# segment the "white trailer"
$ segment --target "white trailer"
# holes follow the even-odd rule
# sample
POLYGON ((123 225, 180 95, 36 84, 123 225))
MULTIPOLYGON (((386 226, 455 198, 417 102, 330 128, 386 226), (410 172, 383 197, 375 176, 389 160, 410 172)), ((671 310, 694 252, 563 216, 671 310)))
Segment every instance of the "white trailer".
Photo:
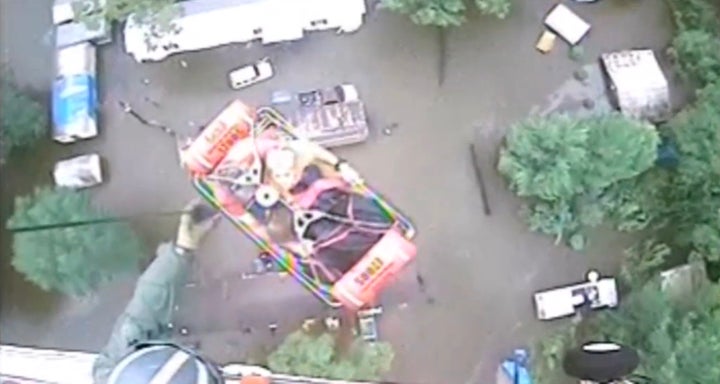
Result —
POLYGON ((160 61, 175 53, 200 50, 233 43, 243 43, 259 40, 264 44, 298 40, 304 36, 305 31, 313 31, 335 29, 339 32, 353 32, 361 27, 366 9, 365 0, 191 0, 178 3, 180 16, 173 21, 177 32, 156 36, 151 33, 149 26, 140 24, 133 15, 129 17, 124 30, 125 50, 139 62, 148 61, 160 61))

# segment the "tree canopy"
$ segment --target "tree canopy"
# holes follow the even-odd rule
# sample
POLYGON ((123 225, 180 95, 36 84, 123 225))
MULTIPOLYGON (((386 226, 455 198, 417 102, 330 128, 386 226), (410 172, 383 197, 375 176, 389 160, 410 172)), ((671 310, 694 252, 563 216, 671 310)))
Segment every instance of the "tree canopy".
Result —
MULTIPOLYGON (((466 0, 381 0, 381 6, 392 11, 409 16, 412 21, 417 24, 444 27, 459 26, 465 22, 465 14, 467 10, 466 0)), ((511 9, 511 5, 510 0, 471 0, 475 5, 483 14, 495 16, 502 19, 508 15, 511 9)))
POLYGON ((565 350, 591 340, 608 340, 634 347, 641 354, 641 364, 636 373, 649 377, 659 383, 684 383, 711 384, 720 382, 720 337, 717 331, 720 326, 720 302, 716 299, 720 293, 717 285, 709 285, 702 290, 689 302, 671 301, 655 282, 651 282, 634 291, 626 298, 618 311, 606 311, 577 328, 567 328, 542 342, 537 351, 546 359, 537 367, 536 376, 540 384, 549 383, 548 377, 558 368, 565 350))
POLYGON ((700 92, 696 104, 678 115, 669 124, 670 131, 676 141, 680 157, 680 162, 677 171, 671 174, 669 180, 664 186, 665 205, 655 208, 661 210, 676 235, 674 241, 680 245, 690 245, 709 260, 716 261, 720 260, 720 147, 720 133, 717 128, 720 123, 720 83, 715 83, 700 92))
POLYGON ((2 113, 0 113, 0 164, 4 155, 20 149, 28 148, 48 133, 48 121, 46 109, 18 87, 7 73, 2 73, 0 77, 0 106, 2 106, 2 113))
POLYGON ((565 115, 531 118, 512 127, 500 152, 498 170, 508 181, 510 188, 520 196, 530 198, 528 218, 531 229, 556 236, 557 242, 566 237, 573 247, 579 249, 584 246, 584 239, 579 233, 583 226, 593 226, 599 224, 607 215, 620 219, 617 224, 629 228, 629 222, 638 219, 631 194, 634 186, 627 181, 641 174, 654 164, 660 139, 654 127, 646 123, 629 119, 618 114, 583 118, 576 118, 565 115))
POLYGON ((720 77, 720 20, 718 19, 717 8, 710 0, 669 0, 668 3, 672 10, 675 21, 677 33, 672 42, 670 52, 676 62, 679 73, 686 79, 701 87, 717 81, 720 77))
MULTIPOLYGON (((85 295, 122 273, 136 270, 140 258, 144 255, 140 242, 127 223, 108 223, 29 231, 14 233, 12 266, 29 280, 45 290, 56 290, 66 294, 77 296, 85 295)), ((63 189, 41 188, 30 196, 16 197, 14 213, 7 223, 8 228, 13 228, 74 222, 108 217, 92 206, 86 193, 63 189)))
POLYGON ((88 11, 85 5, 88 0, 74 0, 72 4, 76 20, 80 20, 90 25, 96 25, 98 21, 103 19, 108 22, 121 22, 126 20, 130 15, 134 15, 134 21, 140 24, 146 25, 150 27, 151 33, 160 35, 174 31, 173 21, 180 15, 180 9, 176 4, 177 0, 105 0, 102 6, 97 4, 102 3, 98 0, 90 0, 95 2, 96 6, 91 8, 95 10, 102 9, 101 11, 88 11))
POLYGON ((354 341, 347 353, 340 356, 336 351, 335 340, 332 334, 324 333, 318 336, 300 330, 289 335, 278 348, 268 358, 268 366, 272 371, 282 373, 342 380, 378 380, 381 374, 390 369, 394 355, 391 346, 386 343, 367 343, 358 338, 354 341))

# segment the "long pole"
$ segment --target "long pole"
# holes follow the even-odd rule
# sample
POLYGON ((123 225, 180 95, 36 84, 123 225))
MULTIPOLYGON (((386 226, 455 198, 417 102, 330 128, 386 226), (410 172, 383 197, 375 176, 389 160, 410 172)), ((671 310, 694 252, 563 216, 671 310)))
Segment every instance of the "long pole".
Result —
POLYGON ((19 233, 54 229, 67 228, 82 226, 129 221, 146 217, 178 216, 187 212, 179 209, 178 211, 158 212, 152 212, 128 216, 100 218, 74 221, 55 223, 32 225, 16 227, 7 227, 8 230, 14 233, 19 233))
POLYGON ((470 144, 470 149, 471 159, 477 182, 478 182, 480 189, 484 212, 486 216, 491 216, 491 211, 486 189, 483 176, 481 172, 479 161, 476 150, 474 144, 470 144))

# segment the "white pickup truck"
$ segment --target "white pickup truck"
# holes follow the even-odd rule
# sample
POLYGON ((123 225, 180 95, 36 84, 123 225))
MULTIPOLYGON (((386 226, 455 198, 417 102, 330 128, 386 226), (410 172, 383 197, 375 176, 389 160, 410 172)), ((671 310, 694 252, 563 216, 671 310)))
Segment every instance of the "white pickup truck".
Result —
POLYGON ((598 273, 592 270, 588 274, 588 281, 539 292, 534 295, 534 299, 537 317, 541 320, 549 320, 573 315, 579 309, 583 306, 587 306, 593 310, 603 308, 615 308, 618 304, 618 298, 617 285, 615 279, 611 277, 600 278, 598 273))

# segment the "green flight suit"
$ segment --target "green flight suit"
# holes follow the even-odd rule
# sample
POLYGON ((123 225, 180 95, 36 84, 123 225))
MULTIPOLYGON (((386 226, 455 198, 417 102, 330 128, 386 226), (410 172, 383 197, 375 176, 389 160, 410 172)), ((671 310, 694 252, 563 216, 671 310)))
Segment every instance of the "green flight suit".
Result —
POLYGON ((96 359, 93 369, 93 376, 96 384, 105 384, 114 366, 139 343, 150 341, 158 341, 169 340, 172 331, 168 326, 171 322, 177 292, 186 281, 191 259, 190 254, 180 255, 171 243, 164 243, 159 246, 156 252, 156 257, 140 277, 136 285, 133 296, 121 316, 117 319, 108 342, 96 359))

